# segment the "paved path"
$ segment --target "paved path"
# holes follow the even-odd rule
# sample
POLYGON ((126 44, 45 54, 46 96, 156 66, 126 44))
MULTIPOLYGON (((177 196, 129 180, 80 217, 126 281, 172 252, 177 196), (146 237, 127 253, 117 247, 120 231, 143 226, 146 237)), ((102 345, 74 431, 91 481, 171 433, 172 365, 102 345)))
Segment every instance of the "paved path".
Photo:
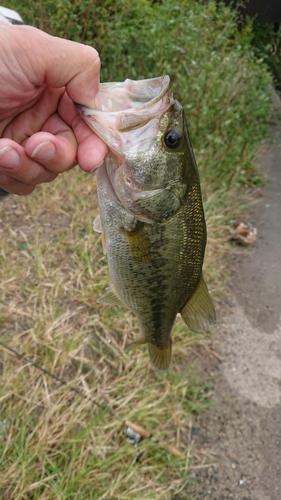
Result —
POLYGON ((219 335, 214 339, 214 347, 221 355, 224 361, 220 363, 210 359, 205 370, 217 373, 215 385, 215 397, 220 399, 221 404, 204 416, 201 423, 198 439, 195 445, 202 446, 214 459, 218 466, 198 472, 198 483, 194 490, 192 499, 225 500, 281 500, 281 124, 272 127, 272 144, 268 147, 261 160, 262 170, 269 178, 269 182, 261 188, 257 203, 249 208, 250 221, 258 228, 258 240, 251 248, 241 248, 233 264, 233 275, 226 311, 220 319, 221 323, 219 335))

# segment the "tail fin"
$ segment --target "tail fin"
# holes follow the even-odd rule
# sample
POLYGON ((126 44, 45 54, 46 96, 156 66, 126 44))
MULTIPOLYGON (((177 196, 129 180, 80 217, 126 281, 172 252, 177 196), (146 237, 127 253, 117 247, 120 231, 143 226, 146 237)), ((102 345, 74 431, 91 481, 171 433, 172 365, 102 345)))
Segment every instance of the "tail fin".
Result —
POLYGON ((165 345, 160 347, 155 345, 151 343, 148 343, 148 350, 151 361, 154 367, 160 370, 167 370, 170 364, 171 359, 172 343, 172 339, 170 339, 168 343, 165 345))

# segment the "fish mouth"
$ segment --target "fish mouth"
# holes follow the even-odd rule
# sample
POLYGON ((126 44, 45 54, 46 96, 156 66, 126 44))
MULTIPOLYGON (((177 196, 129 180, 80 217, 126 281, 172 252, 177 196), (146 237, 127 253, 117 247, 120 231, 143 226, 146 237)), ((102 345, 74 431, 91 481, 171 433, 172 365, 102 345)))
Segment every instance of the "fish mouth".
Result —
MULTIPOLYGON (((118 154, 121 154, 138 143, 140 148, 147 140, 150 144, 156 137, 158 130, 157 126, 160 118, 170 107, 174 102, 173 96, 170 86, 170 77, 167 75, 155 78, 136 81, 127 79, 123 82, 105 83, 100 84, 99 92, 96 97, 97 109, 92 109, 75 104, 81 116, 88 125, 108 146, 110 150, 118 154)), ((145 147, 150 147, 147 143, 145 147)))
POLYGON ((126 111, 134 109, 140 112, 152 106, 161 100, 168 90, 170 86, 170 79, 168 75, 157 77, 157 78, 141 80, 133 80, 127 79, 123 82, 105 83, 100 84, 99 92, 97 96, 97 101, 102 111, 109 112, 115 112, 126 111))

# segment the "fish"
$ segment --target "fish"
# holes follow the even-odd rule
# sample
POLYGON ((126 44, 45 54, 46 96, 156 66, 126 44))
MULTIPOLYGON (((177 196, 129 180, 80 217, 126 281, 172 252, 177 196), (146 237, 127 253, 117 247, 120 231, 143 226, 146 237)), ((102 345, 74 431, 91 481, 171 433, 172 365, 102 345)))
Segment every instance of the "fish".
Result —
POLYGON ((88 125, 108 146, 109 152, 103 164, 98 168, 96 178, 99 214, 94 223, 94 229, 102 234, 103 249, 107 256, 111 283, 97 303, 123 304, 136 315, 139 325, 139 335, 131 345, 147 344, 151 362, 158 370, 167 370, 170 364, 172 345, 171 333, 178 312, 192 331, 203 331, 212 327, 216 321, 215 310, 202 271, 207 235, 198 170, 190 140, 183 108, 173 95, 168 74, 154 79, 136 80, 127 79, 123 82, 101 83, 97 97, 97 110, 77 105, 80 115, 88 125))

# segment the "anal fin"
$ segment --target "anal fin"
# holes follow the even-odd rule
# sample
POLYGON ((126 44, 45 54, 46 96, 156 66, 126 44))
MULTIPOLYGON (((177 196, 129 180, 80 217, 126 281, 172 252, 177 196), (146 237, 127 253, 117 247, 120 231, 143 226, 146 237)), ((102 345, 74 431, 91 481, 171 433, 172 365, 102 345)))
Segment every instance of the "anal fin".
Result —
POLYGON ((211 297, 208 290, 207 286, 202 275, 199 283, 194 293, 185 306, 179 311, 183 319, 187 325, 191 330, 198 331, 204 331, 214 326, 216 322, 216 316, 211 297))

